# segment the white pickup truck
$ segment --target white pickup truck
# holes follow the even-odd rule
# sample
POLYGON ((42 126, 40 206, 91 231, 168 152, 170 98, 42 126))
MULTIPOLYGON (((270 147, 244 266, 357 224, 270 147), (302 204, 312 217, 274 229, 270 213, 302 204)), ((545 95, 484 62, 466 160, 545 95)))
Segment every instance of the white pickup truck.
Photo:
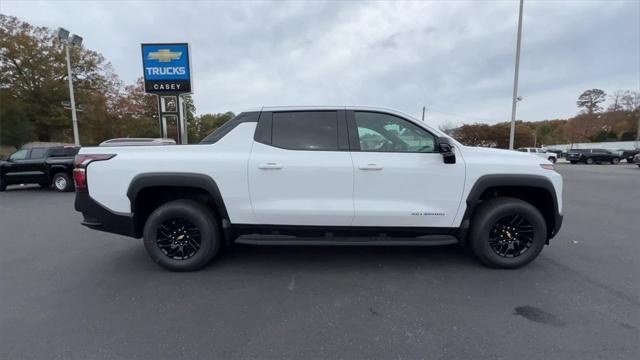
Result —
POLYGON ((552 152, 550 152, 540 148, 534 148, 526 147, 524 148, 519 148, 518 151, 528 153, 534 154, 540 157, 548 160, 552 163, 556 163, 557 161, 557 154, 552 152))
POLYGON ((483 264, 500 268, 520 267, 532 261, 557 233, 562 223, 562 178, 546 160, 518 152, 464 146, 443 133, 404 113, 384 108, 343 107, 267 107, 241 113, 196 145, 82 148, 76 158, 74 177, 76 188, 75 209, 83 213, 83 224, 93 229, 144 239, 144 245, 153 260, 168 269, 178 271, 196 270, 210 262, 223 247, 235 243, 305 245, 441 245, 458 243, 468 248, 483 264))

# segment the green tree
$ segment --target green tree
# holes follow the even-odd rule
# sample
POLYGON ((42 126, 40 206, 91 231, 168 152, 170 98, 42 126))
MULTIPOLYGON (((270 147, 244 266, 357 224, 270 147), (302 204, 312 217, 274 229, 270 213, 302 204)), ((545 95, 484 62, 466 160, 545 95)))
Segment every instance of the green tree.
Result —
POLYGON ((227 113, 209 114, 205 114, 194 118, 192 122, 188 123, 189 139, 189 143, 197 143, 225 123, 235 117, 234 112, 225 112, 227 113))
POLYGON ((14 97, 10 89, 0 89, 0 145, 10 145, 17 148, 23 144, 30 141, 37 140, 35 136, 33 125, 25 116, 27 105, 14 97))
MULTIPOLYGON (((0 88, 7 88, 11 90, 8 98, 3 99, 3 106, 19 107, 24 104, 20 113, 25 117, 20 121, 3 120, 3 131, 9 134, 21 132, 11 127, 18 126, 33 131, 35 140, 45 141, 58 140, 68 141, 72 140, 70 113, 60 104, 69 99, 66 67, 63 44, 57 39, 49 29, 42 27, 35 27, 14 17, 0 15, 0 88), (25 120, 29 125, 22 124, 25 120)), ((74 87, 78 104, 94 107, 90 111, 107 110, 104 106, 92 104, 96 93, 117 92, 118 81, 110 66, 99 53, 81 47, 72 47, 71 57, 74 87)), ((79 114, 80 127, 87 127, 83 125, 84 116, 90 112, 88 110, 79 114)), ((3 117, 16 115, 3 114, 3 117)))
POLYGON ((591 114, 602 111, 600 104, 606 101, 606 94, 603 90, 599 89, 591 89, 583 92, 579 97, 576 103, 579 108, 583 108, 588 114, 591 114))

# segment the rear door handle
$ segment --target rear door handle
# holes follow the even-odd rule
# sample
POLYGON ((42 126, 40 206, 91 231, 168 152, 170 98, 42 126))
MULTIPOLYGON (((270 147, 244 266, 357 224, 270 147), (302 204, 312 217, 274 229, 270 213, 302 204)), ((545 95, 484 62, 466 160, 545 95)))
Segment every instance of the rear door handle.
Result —
POLYGON ((282 169, 283 167, 281 164, 277 163, 263 163, 258 166, 259 169, 268 170, 275 170, 282 169))
POLYGON ((364 170, 375 171, 383 170, 383 167, 379 165, 375 164, 369 164, 365 165, 360 165, 359 168, 360 170, 364 170))

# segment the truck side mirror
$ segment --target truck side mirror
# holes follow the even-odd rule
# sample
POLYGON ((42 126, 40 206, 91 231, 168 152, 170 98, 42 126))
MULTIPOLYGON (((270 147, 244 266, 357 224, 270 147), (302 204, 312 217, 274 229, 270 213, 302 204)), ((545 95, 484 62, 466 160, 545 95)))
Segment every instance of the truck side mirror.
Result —
POLYGON ((453 147, 450 142, 448 138, 444 137, 437 138, 438 144, 438 148, 443 158, 444 164, 456 164, 456 157, 453 151, 453 147))

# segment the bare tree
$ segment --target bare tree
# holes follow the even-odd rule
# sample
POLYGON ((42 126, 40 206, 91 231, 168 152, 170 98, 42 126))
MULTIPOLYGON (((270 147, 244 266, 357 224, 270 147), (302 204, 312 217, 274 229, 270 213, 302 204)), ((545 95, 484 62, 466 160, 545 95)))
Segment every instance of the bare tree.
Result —
POLYGON ((608 107, 608 111, 614 112, 623 110, 622 103, 622 99, 625 94, 625 91, 621 90, 616 90, 613 94, 609 96, 609 97, 612 102, 612 104, 608 107))
POLYGON ((620 100, 623 110, 632 112, 640 109, 640 93, 632 91, 626 90, 622 95, 620 100))

